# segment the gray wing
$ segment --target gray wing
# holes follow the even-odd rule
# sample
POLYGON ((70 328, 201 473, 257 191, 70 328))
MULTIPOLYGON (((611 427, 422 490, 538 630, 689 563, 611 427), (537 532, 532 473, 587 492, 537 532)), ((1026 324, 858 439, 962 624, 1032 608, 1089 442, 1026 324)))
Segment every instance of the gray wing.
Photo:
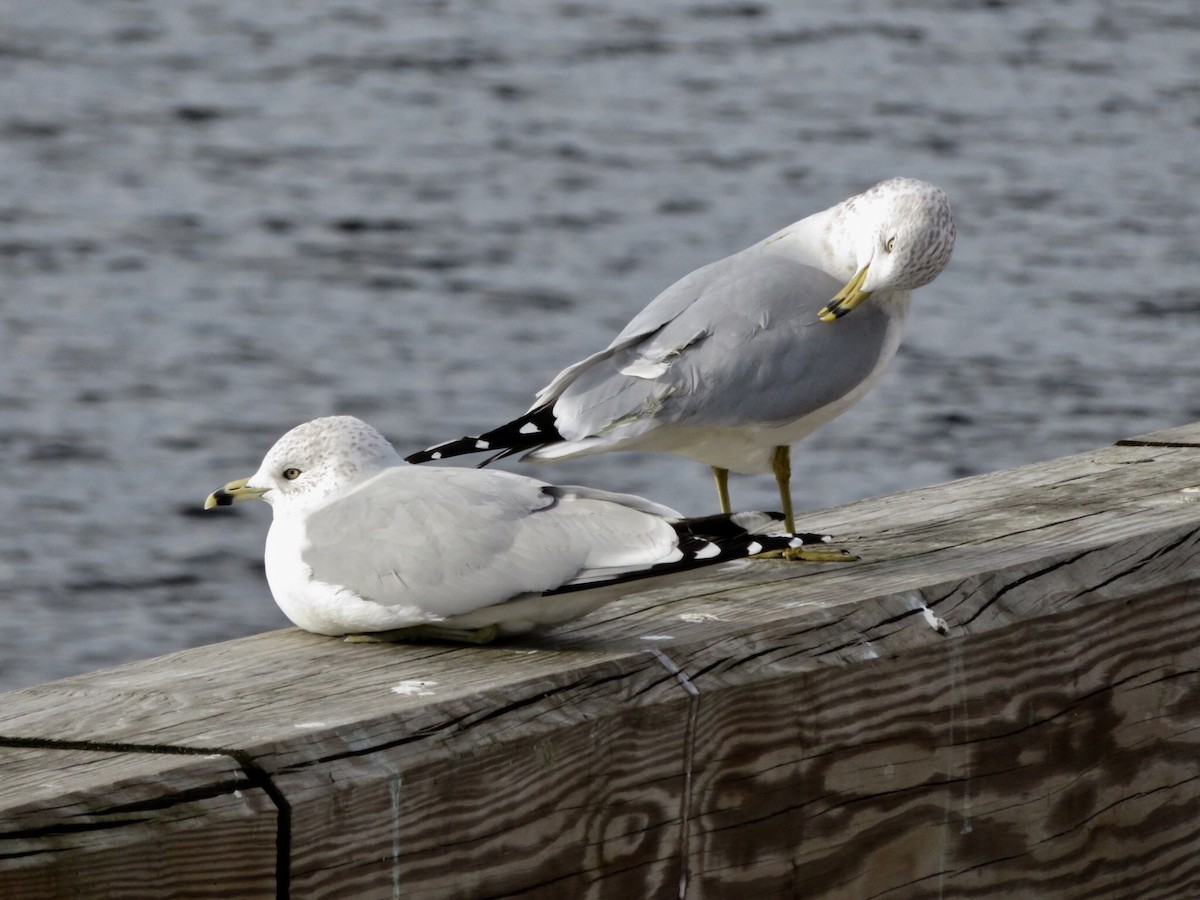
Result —
POLYGON ((317 580, 346 587, 362 598, 432 620, 458 615, 516 597, 557 588, 592 568, 645 567, 678 555, 676 533, 660 512, 674 512, 643 501, 637 508, 621 503, 622 497, 584 489, 559 489, 520 475, 493 470, 404 466, 391 468, 309 515, 306 525, 307 541, 301 555, 317 580))
POLYGON ((819 322, 817 312, 842 286, 825 272, 770 252, 770 248, 755 247, 702 269, 680 283, 696 294, 674 317, 641 338, 635 338, 580 367, 553 405, 558 429, 568 441, 604 434, 613 442, 638 435, 662 423, 704 426, 785 423, 802 417, 848 393, 876 367, 890 321, 886 312, 864 304, 853 316, 831 323, 819 322))
POLYGON ((721 270, 748 251, 736 254, 695 270, 673 284, 661 293, 636 315, 606 348, 563 370, 545 387, 538 392, 532 410, 556 398, 583 372, 601 365, 615 355, 632 347, 636 347, 678 318, 706 292, 706 287, 712 282, 714 270, 721 270))

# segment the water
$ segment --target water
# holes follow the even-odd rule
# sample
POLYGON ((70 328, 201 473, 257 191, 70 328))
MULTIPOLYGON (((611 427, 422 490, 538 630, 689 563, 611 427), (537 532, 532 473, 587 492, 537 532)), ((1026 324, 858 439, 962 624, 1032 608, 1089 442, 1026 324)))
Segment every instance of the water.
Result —
MULTIPOLYGON (((1196 354, 1200 317, 1196 256, 1200 213, 1200 13, 1190 0, 1128 5, 1090 0, 1053 4, 908 2, 816 9, 783 0, 546 2, 174 2, 169 4, 9 0, 0 12, 0 447, 5 483, 0 499, 0 687, 6 688, 284 625, 260 573, 267 507, 203 514, 198 505, 220 483, 250 473, 276 437, 297 422, 336 411, 365 417, 408 450, 511 417, 563 366, 600 347, 653 295, 679 276, 894 173, 929 179, 949 191, 960 223, 951 267, 916 298, 909 337, 892 372, 862 405, 806 442, 796 456, 798 503, 811 508, 1085 450, 1134 434, 1200 419, 1196 354)), ((689 461, 621 455, 538 470, 548 477, 643 493, 692 513, 713 507, 708 472, 689 461)), ((770 477, 737 477, 732 486, 736 506, 776 506, 770 477)))

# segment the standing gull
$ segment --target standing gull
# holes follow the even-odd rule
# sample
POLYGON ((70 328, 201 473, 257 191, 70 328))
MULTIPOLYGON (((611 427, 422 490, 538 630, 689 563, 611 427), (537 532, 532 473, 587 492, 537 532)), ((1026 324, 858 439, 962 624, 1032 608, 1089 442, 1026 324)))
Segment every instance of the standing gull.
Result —
POLYGON ((492 459, 523 452, 525 460, 550 461, 615 450, 666 451, 705 463, 713 468, 722 512, 729 513, 728 472, 774 472, 789 531, 794 530, 790 485, 790 446, 848 409, 874 385, 898 349, 914 290, 932 281, 947 264, 955 241, 955 222, 945 193, 933 185, 909 178, 893 178, 783 229, 747 249, 692 272, 669 287, 636 316, 607 348, 563 370, 539 393, 528 413, 492 431, 443 443, 406 458, 418 464, 479 451, 499 451, 492 459))
POLYGON ((407 466, 384 436, 357 418, 341 416, 314 420, 292 429, 273 446, 254 475, 225 485, 206 498, 205 509, 261 497, 275 512, 266 542, 265 569, 272 595, 286 616, 299 627, 324 635, 371 634, 383 639, 434 638, 478 642, 573 620, 630 591, 628 582, 655 577, 675 577, 701 567, 828 539, 823 536, 784 533, 781 514, 750 512, 686 520, 667 508, 638 497, 572 486, 556 486, 505 471, 407 466))

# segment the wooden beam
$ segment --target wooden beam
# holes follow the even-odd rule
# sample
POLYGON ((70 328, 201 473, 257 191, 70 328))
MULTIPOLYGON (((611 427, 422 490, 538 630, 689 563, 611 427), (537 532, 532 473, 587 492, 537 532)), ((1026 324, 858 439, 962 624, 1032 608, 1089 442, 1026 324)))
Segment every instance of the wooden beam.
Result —
POLYGON ((233 759, 217 754, 191 755, 124 746, 110 748, 60 741, 25 741, 8 738, 0 748, 0 894, 6 898, 113 897, 154 900, 170 896, 200 896, 201 887, 209 896, 270 897, 275 893, 277 811, 266 791, 233 759))
POLYGON ((479 648, 346 644, 290 628, 6 694, 0 709, 0 896, 37 898, 77 883, 135 898, 157 883, 197 897, 221 877, 224 896, 375 897, 1056 897, 1200 896, 1200 503, 1200 424, 1132 439, 1112 448, 801 516, 800 528, 831 531, 862 560, 841 566, 761 561, 670 589, 635 594, 550 635, 479 648))

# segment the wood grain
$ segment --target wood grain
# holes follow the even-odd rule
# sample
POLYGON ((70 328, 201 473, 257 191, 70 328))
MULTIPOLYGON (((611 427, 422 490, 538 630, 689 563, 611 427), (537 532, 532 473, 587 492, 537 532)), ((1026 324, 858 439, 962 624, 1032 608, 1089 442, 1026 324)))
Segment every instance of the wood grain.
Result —
POLYGON ((1193 859, 1200 830, 1200 656, 1194 639, 1200 628, 1200 586, 1194 581, 1169 591, 1131 598, 1118 605, 1062 613, 890 658, 805 673, 804 677, 723 689, 698 678, 702 697, 701 732, 704 736, 695 841, 700 849, 692 868, 702 874, 701 897, 735 897, 784 881, 789 896, 870 897, 1014 896, 1077 897, 1188 896, 1200 877, 1193 859))
POLYGON ((0 746, 0 895, 8 900, 70 897, 163 898, 275 896, 277 819, 274 803, 232 759, 219 756, 197 756, 116 750, 51 748, 35 746, 0 746))
POLYGON ((1 708, 0 886, 19 885, 25 896, 53 896, 64 884, 88 884, 94 896, 155 896, 146 885, 171 888, 172 896, 481 898, 486 897, 1178 897, 1200 894, 1200 661, 1196 649, 1200 626, 1200 426, 1187 426, 1087 454, 808 514, 800 527, 831 531, 862 560, 849 566, 759 562, 676 587, 635 594, 553 634, 485 648, 356 644, 286 629, 6 694, 1 708), (112 808, 137 811, 44 849, 55 828, 109 822, 112 808))

